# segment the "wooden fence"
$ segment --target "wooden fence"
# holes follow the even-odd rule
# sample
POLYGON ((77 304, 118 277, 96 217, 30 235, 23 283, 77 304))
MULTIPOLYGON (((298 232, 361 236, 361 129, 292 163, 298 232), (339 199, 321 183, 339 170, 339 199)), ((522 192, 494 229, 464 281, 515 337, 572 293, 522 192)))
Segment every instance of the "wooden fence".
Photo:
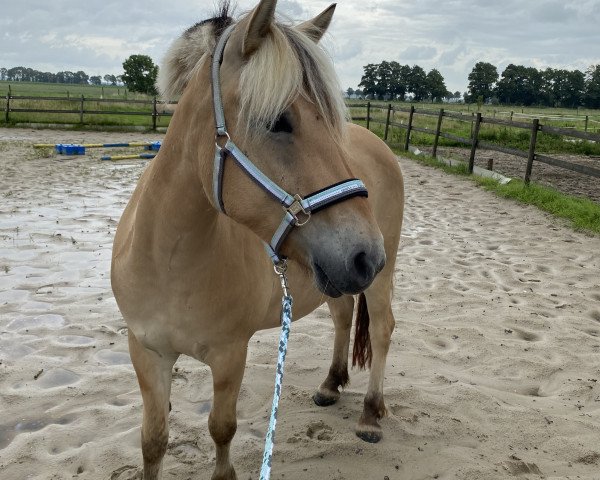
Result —
MULTIPOLYGON (((149 118, 149 127, 156 130, 159 117, 171 117, 173 112, 158 108, 165 103, 158 101, 156 97, 145 100, 106 99, 81 96, 77 97, 49 97, 13 95, 9 93, 5 96, 4 115, 5 122, 10 123, 10 113, 33 113, 71 115, 78 115, 80 124, 85 124, 85 115, 122 115, 145 116, 149 118), (32 103, 41 102, 41 106, 36 108, 15 106, 21 102, 32 103), (132 110, 122 108, 129 105, 134 105, 136 109, 132 110), (106 105, 108 109, 98 109, 98 105, 106 105), (113 106, 120 106, 121 108, 109 108, 113 106), (92 108, 85 108, 90 104, 92 108), (65 106, 67 108, 55 108, 65 106)), ((177 102, 167 102, 172 105, 177 102)))
POLYGON ((392 128, 397 128, 405 130, 404 150, 408 150, 412 132, 418 132, 434 136, 432 155, 436 157, 440 137, 448 139, 471 147, 469 161, 469 170, 472 174, 477 148, 505 153, 526 159, 525 182, 529 184, 534 161, 540 162, 594 177, 600 178, 600 169, 589 166, 574 163, 536 153, 536 148, 538 132, 553 134, 594 142, 600 144, 600 135, 588 132, 565 128, 559 128, 541 124, 539 119, 534 118, 531 123, 488 117, 484 117, 480 112, 475 115, 444 111, 443 107, 440 111, 395 106, 391 104, 373 104, 369 101, 365 104, 352 104, 351 108, 366 108, 367 112, 366 117, 357 117, 353 119, 365 121, 368 129, 374 123, 384 126, 384 139, 387 143, 392 128), (479 139, 480 128, 482 124, 500 125, 530 131, 529 149, 526 151, 485 142, 479 139), (444 118, 471 122, 471 138, 462 137, 442 131, 443 122, 444 118), (436 129, 415 126, 415 119, 419 116, 437 117, 436 129), (394 112, 402 112, 408 114, 408 119, 407 123, 396 122, 391 118, 394 112), (385 113, 385 120, 378 119, 371 114, 376 110, 385 113))
MULTIPOLYGON (((560 128, 542 124, 538 118, 534 118, 530 123, 514 120, 512 115, 506 119, 484 116, 480 113, 475 114, 445 111, 442 107, 439 111, 367 102, 366 104, 350 104, 350 109, 366 108, 366 117, 354 117, 354 120, 366 121, 367 129, 374 123, 384 126, 384 140, 388 141, 391 129, 396 128, 405 130, 404 150, 408 150, 412 131, 434 136, 433 156, 436 157, 440 137, 470 146, 469 171, 473 171, 476 152, 478 148, 507 153, 527 160, 525 182, 529 183, 534 160, 540 162, 594 177, 600 178, 600 169, 567 161, 536 153, 536 148, 538 132, 560 135, 587 141, 600 143, 600 134, 565 128, 560 128), (479 139, 480 128, 482 124, 500 125, 530 131, 530 148, 526 151, 485 142, 479 139), (442 130, 444 118, 472 123, 470 138, 461 137, 442 130), (420 116, 437 117, 436 129, 417 126, 415 120, 420 116), (396 113, 409 114, 407 123, 396 122, 392 116, 396 113), (373 115, 374 110, 385 114, 385 121, 373 115)), ((80 125, 86 122, 85 115, 131 115, 148 117, 150 129, 156 130, 159 117, 171 117, 173 112, 164 109, 156 97, 145 100, 120 100, 85 97, 51 97, 19 96, 8 93, 5 98, 4 110, 6 123, 10 122, 10 113, 21 113, 66 114, 77 115, 80 125), (30 103, 42 102, 42 107, 38 108, 14 106, 24 101, 30 103), (129 105, 135 105, 134 110, 122 109, 129 105), (98 105, 106 105, 108 109, 99 109, 98 105), (68 108, 55 108, 58 104, 68 108), (115 104, 122 108, 114 108, 115 104)))

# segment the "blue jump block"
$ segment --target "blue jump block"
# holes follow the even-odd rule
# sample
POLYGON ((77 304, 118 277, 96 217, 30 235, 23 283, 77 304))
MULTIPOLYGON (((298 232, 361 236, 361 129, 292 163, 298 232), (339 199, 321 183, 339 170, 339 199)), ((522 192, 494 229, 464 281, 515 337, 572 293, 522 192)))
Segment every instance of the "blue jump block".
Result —
POLYGON ((56 144, 55 147, 56 152, 62 155, 85 155, 85 148, 83 145, 75 144, 56 144))
POLYGON ((162 142, 160 141, 154 141, 156 142, 152 142, 151 144, 144 147, 145 150, 156 151, 157 151, 160 149, 162 142))

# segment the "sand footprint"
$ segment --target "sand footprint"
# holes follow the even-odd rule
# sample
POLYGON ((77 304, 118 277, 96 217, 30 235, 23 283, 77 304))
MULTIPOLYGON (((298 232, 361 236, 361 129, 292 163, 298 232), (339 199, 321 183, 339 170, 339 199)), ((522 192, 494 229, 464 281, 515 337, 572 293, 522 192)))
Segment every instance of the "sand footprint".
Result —
POLYGON ((309 438, 318 440, 323 441, 328 441, 333 439, 333 429, 322 421, 313 422, 308 424, 306 434, 309 438))
POLYGON ((597 322, 600 322, 600 311, 598 310, 594 310, 590 312, 588 314, 588 317, 597 322))
POLYGON ((109 480, 142 480, 143 476, 141 469, 139 467, 130 465, 126 465, 115 470, 112 473, 109 480))
POLYGON ((518 328, 514 328, 511 330, 513 330, 517 337, 518 338, 525 341, 530 342, 537 342, 543 340, 542 336, 533 332, 532 332, 518 328))
POLYGON ((436 338, 427 342, 430 347, 434 350, 438 352, 451 352, 456 350, 456 345, 443 338, 436 338))

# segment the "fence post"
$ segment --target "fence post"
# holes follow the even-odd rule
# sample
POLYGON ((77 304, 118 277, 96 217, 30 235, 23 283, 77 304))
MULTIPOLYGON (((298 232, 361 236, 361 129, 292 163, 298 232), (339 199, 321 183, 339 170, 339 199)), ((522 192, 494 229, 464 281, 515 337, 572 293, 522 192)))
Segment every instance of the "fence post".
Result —
POLYGON ((473 173, 475 156, 477 147, 481 121, 482 119, 482 115, 479 111, 477 114, 472 141, 472 145, 471 150, 469 162, 469 173, 473 173))
POLYGON ((589 116, 590 115, 586 115, 585 118, 585 132, 589 131, 588 130, 589 116))
POLYGON ((370 127, 370 116, 371 104, 369 100, 367 103, 367 108, 366 123, 366 127, 369 131, 370 127))
POLYGON ((473 138, 474 130, 474 118, 475 114, 473 113, 471 113, 471 117, 472 117, 470 124, 470 136, 471 140, 473 138))
POLYGON ((539 119, 534 119, 532 125, 530 143, 528 155, 528 159, 527 164, 525 176, 525 184, 529 186, 533 162, 535 158, 535 150, 537 139, 537 135, 539 128, 539 119))
POLYGON ((411 134, 413 118, 415 109, 414 105, 411 105, 411 109, 410 110, 408 123, 407 127, 405 143, 404 148, 405 151, 408 151, 409 147, 410 135, 411 134))
POLYGON ((157 100, 156 95, 153 99, 153 111, 152 115, 153 123, 153 131, 156 131, 157 127, 157 118, 158 114, 157 109, 157 100))
POLYGON ((388 137, 390 121, 390 117, 392 108, 391 102, 390 104, 388 104, 387 114, 385 128, 384 137, 384 141, 386 141, 387 143, 388 137))
POLYGON ((6 110, 4 113, 4 119, 8 124, 10 109, 10 84, 8 87, 8 92, 6 95, 6 110))
POLYGON ((437 150, 439 139, 444 112, 444 108, 441 108, 439 114, 437 124, 436 131, 433 148, 432 155, 435 158, 437 155, 437 150))
POLYGON ((84 96, 82 93, 81 97, 80 106, 80 124, 83 124, 84 103, 84 96))

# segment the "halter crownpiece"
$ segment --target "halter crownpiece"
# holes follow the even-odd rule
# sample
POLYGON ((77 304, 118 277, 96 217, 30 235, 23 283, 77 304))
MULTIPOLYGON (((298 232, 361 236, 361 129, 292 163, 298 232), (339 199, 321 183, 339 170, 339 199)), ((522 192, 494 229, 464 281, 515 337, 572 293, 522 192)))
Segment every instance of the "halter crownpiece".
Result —
POLYGON ((278 252, 281 245, 293 227, 305 225, 310 219, 312 213, 349 198, 357 196, 368 196, 368 192, 363 182, 357 179, 349 179, 335 184, 311 194, 303 198, 300 194, 291 195, 271 180, 255 165, 248 158, 231 139, 227 131, 221 92, 220 77, 219 73, 225 47, 235 25, 230 25, 222 34, 215 48, 212 60, 211 78, 212 82, 213 103, 216 127, 216 147, 213 172, 213 193, 215 204, 222 213, 226 213, 223 203, 222 192, 224 161, 229 154, 240 168, 258 185, 282 205, 285 211, 284 217, 271 240, 265 247, 275 265, 280 264, 283 259, 278 252), (224 142, 221 146, 218 141, 224 142))

